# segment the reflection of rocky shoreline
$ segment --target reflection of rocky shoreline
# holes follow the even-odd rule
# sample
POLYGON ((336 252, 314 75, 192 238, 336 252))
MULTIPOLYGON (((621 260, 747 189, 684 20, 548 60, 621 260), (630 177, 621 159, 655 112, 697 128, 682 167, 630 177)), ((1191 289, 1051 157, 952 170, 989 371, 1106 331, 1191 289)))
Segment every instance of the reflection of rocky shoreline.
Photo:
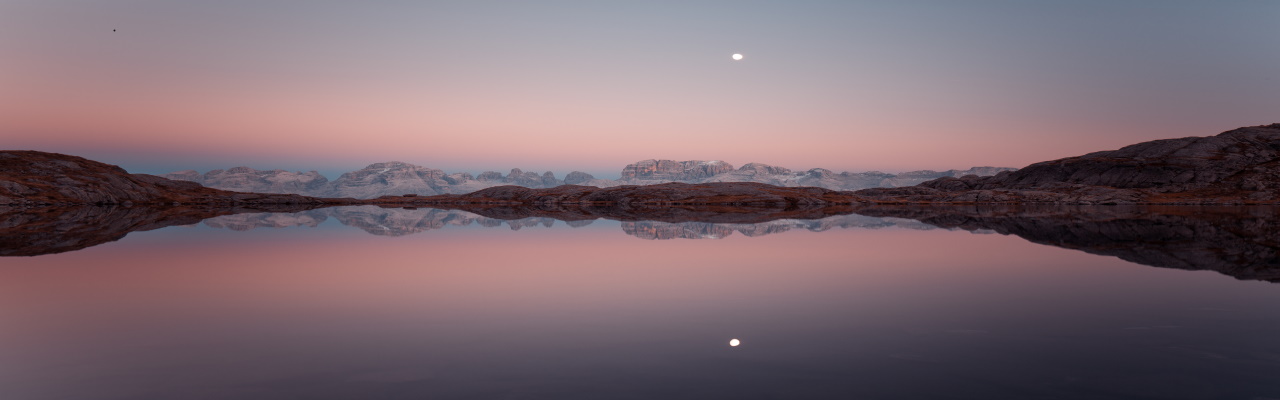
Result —
POLYGON ((645 239, 690 239, 723 238, 736 233, 751 237, 801 230, 818 232, 836 228, 964 229, 972 232, 1016 235, 1031 242, 1111 256, 1144 265, 1191 270, 1212 270, 1241 279, 1280 281, 1280 225, 1273 223, 1280 215, 1279 207, 1251 206, 937 206, 885 206, 778 209, 658 208, 630 209, 603 207, 562 208, 558 207, 486 207, 470 209, 393 208, 356 206, 310 209, 306 206, 261 206, 253 208, 141 207, 97 207, 14 209, 0 207, 0 256, 27 256, 65 252, 118 240, 128 233, 201 222, 210 227, 239 230, 269 227, 316 227, 331 219, 376 235, 398 236, 454 226, 506 227, 515 230, 531 227, 552 227, 559 220, 572 227, 585 226, 598 219, 620 220, 623 233, 645 239))
POLYGON ((210 218, 228 214, 273 211, 287 212, 307 210, 311 205, 278 205, 262 204, 252 208, 170 207, 157 208, 149 207, 97 206, 28 208, 10 208, 0 206, 0 256, 31 256, 72 251, 118 240, 130 232, 152 230, 170 226, 195 224, 210 218))
POLYGON ((948 206, 943 207, 895 206, 863 208, 857 212, 867 216, 908 218, 941 227, 971 230, 988 230, 1007 235, 1015 235, 1031 242, 1116 257, 1142 265, 1190 270, 1212 270, 1241 279, 1280 282, 1280 226, 1275 223, 1280 212, 1278 207, 1246 206, 1180 207, 1176 206, 948 206))

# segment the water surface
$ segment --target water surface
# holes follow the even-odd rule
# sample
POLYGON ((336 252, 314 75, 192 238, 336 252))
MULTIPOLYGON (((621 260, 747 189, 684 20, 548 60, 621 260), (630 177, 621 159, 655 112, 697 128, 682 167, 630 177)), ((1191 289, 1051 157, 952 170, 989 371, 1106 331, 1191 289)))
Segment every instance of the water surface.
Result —
POLYGON ((691 221, 498 219, 456 210, 390 209, 365 206, 278 213, 234 214, 131 234, 80 250, 0 260, 0 399, 573 398, 1272 398, 1280 397, 1280 287, 1272 283, 1275 246, 1259 236, 1275 228, 1236 229, 1240 223, 1272 218, 1270 212, 1219 210, 1231 218, 1203 219, 1204 212, 1135 217, 1129 214, 960 212, 885 210, 813 219, 779 219, 752 224, 691 221), (1111 217, 1062 219, 1087 214, 1111 217))

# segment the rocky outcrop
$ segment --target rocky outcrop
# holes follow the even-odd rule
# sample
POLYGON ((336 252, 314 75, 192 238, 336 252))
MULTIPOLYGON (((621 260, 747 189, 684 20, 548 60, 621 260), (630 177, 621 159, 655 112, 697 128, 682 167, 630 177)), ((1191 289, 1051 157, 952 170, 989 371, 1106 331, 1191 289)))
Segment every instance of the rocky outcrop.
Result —
POLYGON ((915 187, 896 189, 871 189, 855 192, 862 197, 905 202, 1045 203, 1096 204, 1167 203, 1205 204, 1274 203, 1280 200, 1280 123, 1228 131, 1215 136, 1159 140, 1141 143, 1113 150, 1033 164, 1025 168, 988 177, 970 176, 941 178, 923 183, 915 187))
POLYGON ((322 203, 321 200, 295 195, 240 193, 207 188, 193 182, 177 181, 147 174, 130 174, 120 167, 73 156, 35 151, 0 151, 0 205, 38 206, 43 205, 122 204, 249 204, 253 203, 272 204, 297 204, 322 203))

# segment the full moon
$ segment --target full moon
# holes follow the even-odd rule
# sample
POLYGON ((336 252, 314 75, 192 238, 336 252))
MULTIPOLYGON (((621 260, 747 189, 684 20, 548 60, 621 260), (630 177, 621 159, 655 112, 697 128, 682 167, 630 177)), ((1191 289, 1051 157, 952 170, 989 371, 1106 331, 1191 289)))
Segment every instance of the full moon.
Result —
MULTIPOLYGON (((728 344, 732 347, 736 347, 740 345, 740 340, 735 338, 736 339, 731 339, 728 344)), ((739 58, 740 58, 740 55, 734 55, 739 58)))
POLYGON ((744 55, 735 53, 735 54, 732 55, 731 58, 736 61, 744 59, 743 58, 743 56, 744 55))

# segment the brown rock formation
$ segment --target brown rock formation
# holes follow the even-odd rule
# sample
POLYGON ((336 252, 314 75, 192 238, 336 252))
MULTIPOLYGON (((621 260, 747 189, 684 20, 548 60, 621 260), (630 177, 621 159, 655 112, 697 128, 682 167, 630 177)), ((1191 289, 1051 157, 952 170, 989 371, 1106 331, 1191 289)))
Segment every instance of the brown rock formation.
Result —
POLYGON ((989 177, 968 176, 933 180, 914 187, 897 189, 869 189, 856 192, 859 196, 903 202, 1124 204, 1138 203, 1209 204, 1270 203, 1280 202, 1280 123, 1230 130, 1215 136, 1158 140, 1127 146, 1118 150, 1097 152, 1075 157, 1037 163, 1013 172, 1005 172, 989 177))
POLYGON ((329 180, 315 171, 306 172, 292 172, 278 169, 267 171, 259 170, 248 167, 236 167, 225 170, 213 170, 202 175, 192 170, 183 171, 162 175, 163 178, 195 182, 207 187, 211 187, 231 191, 255 193, 266 193, 310 195, 328 190, 329 180))
POLYGON ((35 151, 0 151, 0 205, 21 205, 25 206, 95 204, 252 204, 298 204, 321 203, 321 200, 295 195, 239 193, 207 188, 193 182, 175 181, 152 175, 128 173, 120 167, 73 156, 35 151))

